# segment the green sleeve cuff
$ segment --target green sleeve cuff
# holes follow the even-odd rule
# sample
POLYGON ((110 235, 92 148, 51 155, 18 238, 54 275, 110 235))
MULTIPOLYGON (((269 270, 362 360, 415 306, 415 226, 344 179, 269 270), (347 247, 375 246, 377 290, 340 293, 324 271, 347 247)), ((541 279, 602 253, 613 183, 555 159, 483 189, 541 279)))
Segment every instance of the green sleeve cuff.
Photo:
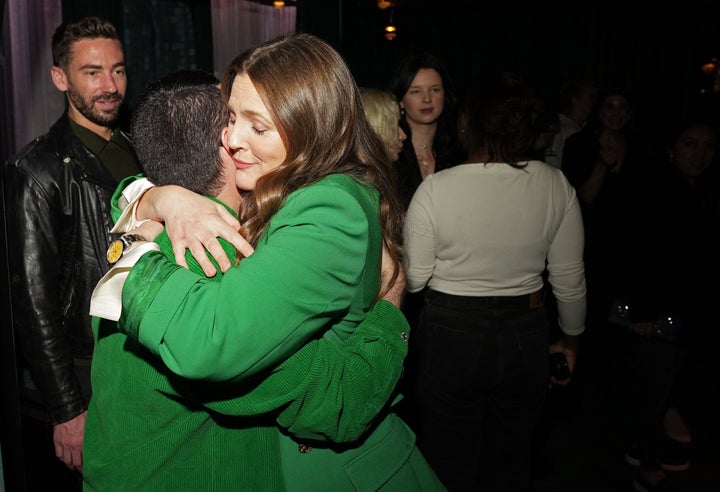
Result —
POLYGON ((387 332, 387 327, 391 326, 396 330, 399 335, 396 340, 399 344, 406 344, 409 338, 411 329, 409 324, 406 318, 400 309, 390 302, 385 300, 380 300, 376 302, 363 323, 383 333, 387 332))
MULTIPOLYGON (((151 251, 141 256, 131 270, 124 284, 122 294, 122 310, 118 325, 118 330, 134 340, 138 340, 140 324, 144 316, 149 310, 157 294, 170 276, 181 270, 191 274, 187 270, 168 260, 163 253, 156 251, 151 251)), ((198 276, 192 273, 193 283, 197 281, 198 276)), ((151 350, 155 351, 154 347, 148 346, 151 350)))

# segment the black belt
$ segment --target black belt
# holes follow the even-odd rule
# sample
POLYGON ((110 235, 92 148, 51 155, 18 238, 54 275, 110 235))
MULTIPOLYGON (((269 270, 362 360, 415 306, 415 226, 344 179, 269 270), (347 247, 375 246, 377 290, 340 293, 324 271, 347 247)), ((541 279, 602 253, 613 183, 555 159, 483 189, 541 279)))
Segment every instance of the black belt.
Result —
POLYGON ((449 294, 429 289, 426 295, 428 300, 431 302, 453 307, 468 308, 488 306, 519 307, 535 309, 543 307, 544 303, 543 296, 543 291, 542 289, 532 293, 518 296, 464 296, 449 294))

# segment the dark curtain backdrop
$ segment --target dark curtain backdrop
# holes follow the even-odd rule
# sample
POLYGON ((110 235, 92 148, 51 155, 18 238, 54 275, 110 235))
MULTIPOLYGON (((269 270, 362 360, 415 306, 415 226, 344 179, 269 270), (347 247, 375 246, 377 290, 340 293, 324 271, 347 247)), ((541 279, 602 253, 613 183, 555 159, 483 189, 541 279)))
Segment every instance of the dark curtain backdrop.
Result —
MULTIPOLYGON (((399 33, 394 41, 384 40, 383 28, 388 23, 391 11, 378 9, 376 0, 299 0, 297 4, 297 28, 324 37, 344 55, 360 85, 384 87, 398 61, 408 53, 425 50, 432 52, 444 59, 459 88, 484 72, 501 69, 515 71, 527 77, 550 104, 555 103, 560 86, 567 79, 582 76, 596 79, 601 85, 629 89, 635 100, 637 124, 651 126, 664 119, 682 115, 691 108, 704 107, 717 112, 719 94, 712 89, 718 72, 703 74, 699 67, 714 57, 720 57, 720 29, 713 1, 694 2, 686 7, 669 10, 655 9, 652 15, 634 15, 601 5, 584 7, 582 12, 561 13, 544 10, 523 11, 455 0, 436 2, 444 7, 429 8, 431 2, 404 0, 391 12, 399 33)), ((214 1, 224 9, 229 5, 245 3, 238 0, 63 0, 62 6, 63 19, 96 12, 113 20, 123 32, 130 72, 129 109, 147 81, 178 68, 199 68, 218 71, 213 65, 213 43, 233 42, 233 25, 213 33, 210 6, 214 1)), ((0 106, 4 117, 1 137, 3 161, 15 147, 12 120, 7 120, 12 95, 4 94, 0 106)), ((235 35, 248 30, 239 24, 247 15, 238 15, 235 35)), ((4 58, 0 70, 7 70, 4 58)), ((40 0, 27 0, 29 6, 40 0)), ((257 5, 270 3, 257 0, 257 5)))
POLYGON ((494 7, 479 2, 439 1, 447 8, 427 7, 430 2, 403 1, 392 13, 398 36, 392 41, 384 40, 383 29, 389 20, 391 10, 380 10, 374 1, 333 1, 310 0, 301 2, 298 21, 300 29, 321 34, 336 45, 347 59, 360 85, 385 87, 398 60, 407 54, 418 51, 430 51, 444 60, 459 88, 486 72, 498 70, 514 71, 526 77, 552 106, 555 102, 562 83, 570 78, 587 77, 597 80, 602 86, 625 89, 634 98, 637 124, 648 128, 698 108, 718 114, 718 94, 711 89, 717 74, 703 74, 699 68, 713 57, 720 57, 720 28, 714 2, 695 2, 684 8, 654 9, 653 14, 633 15, 606 5, 587 5, 579 12, 558 13, 549 8, 544 10, 494 7), (454 3, 466 6, 453 8, 454 3))

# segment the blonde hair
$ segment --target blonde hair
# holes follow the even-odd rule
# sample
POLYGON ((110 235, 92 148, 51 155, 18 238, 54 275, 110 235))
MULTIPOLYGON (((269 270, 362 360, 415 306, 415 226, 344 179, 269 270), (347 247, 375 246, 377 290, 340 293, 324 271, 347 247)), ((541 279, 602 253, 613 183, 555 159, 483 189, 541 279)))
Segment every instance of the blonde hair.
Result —
POLYGON ((364 113, 370 125, 381 139, 390 153, 392 154, 397 143, 399 122, 401 114, 397 100, 393 94, 387 91, 375 88, 362 87, 359 89, 363 101, 364 113))

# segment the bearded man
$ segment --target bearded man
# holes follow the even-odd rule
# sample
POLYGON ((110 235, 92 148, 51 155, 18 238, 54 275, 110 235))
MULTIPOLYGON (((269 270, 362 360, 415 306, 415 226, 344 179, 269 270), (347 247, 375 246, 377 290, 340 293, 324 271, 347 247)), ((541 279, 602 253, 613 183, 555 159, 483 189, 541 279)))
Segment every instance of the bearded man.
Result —
POLYGON ((111 237, 110 199, 120 179, 141 172, 129 138, 116 127, 127 86, 126 68, 122 44, 115 26, 106 20, 95 16, 59 25, 52 38, 53 65, 51 75, 54 86, 66 94, 67 110, 46 133, 28 144, 3 167, 8 233, 13 325, 17 342, 25 461, 45 468, 27 474, 27 481, 42 480, 56 490, 81 490, 82 449, 87 405, 90 395, 90 363, 93 350, 93 338, 89 305, 94 286, 109 269, 105 256, 111 237), (25 438, 30 428, 48 433, 39 439, 25 438), (51 472, 53 466, 60 469, 60 476, 51 472), (43 461, 43 448, 51 461, 43 461), (34 402, 38 411, 30 412, 34 402))

